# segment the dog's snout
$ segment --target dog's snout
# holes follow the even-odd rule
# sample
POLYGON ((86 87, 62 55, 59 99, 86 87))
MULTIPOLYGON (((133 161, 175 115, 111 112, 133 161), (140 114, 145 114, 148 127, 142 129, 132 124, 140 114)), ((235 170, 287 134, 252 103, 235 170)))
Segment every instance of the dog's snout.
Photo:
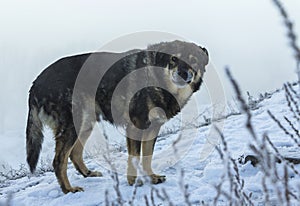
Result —
POLYGON ((186 71, 180 70, 177 72, 180 77, 184 80, 186 81, 188 77, 188 72, 186 71))
POLYGON ((189 70, 178 70, 177 72, 177 76, 178 74, 183 80, 184 81, 187 83, 190 83, 192 81, 193 77, 193 73, 189 70))

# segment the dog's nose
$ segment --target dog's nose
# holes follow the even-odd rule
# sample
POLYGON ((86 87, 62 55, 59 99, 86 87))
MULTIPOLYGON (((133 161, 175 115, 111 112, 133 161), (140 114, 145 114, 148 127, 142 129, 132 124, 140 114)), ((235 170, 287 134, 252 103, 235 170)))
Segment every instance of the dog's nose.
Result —
POLYGON ((185 82, 189 84, 192 80, 193 76, 192 72, 191 72, 188 70, 178 70, 177 73, 183 80, 185 82))
POLYGON ((176 73, 183 79, 186 83, 186 81, 188 77, 188 72, 186 71, 180 70, 176 73))

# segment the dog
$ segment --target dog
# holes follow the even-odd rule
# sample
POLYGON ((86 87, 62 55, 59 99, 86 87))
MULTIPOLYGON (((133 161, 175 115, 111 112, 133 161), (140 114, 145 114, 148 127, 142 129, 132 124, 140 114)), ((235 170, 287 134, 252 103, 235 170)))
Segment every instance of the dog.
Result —
POLYGON ((85 177, 95 177, 102 176, 101 172, 89 170, 83 160, 83 151, 85 143, 90 135, 94 125, 98 121, 108 121, 113 124, 124 126, 126 130, 127 148, 128 152, 127 179, 129 185, 137 184, 137 168, 133 161, 134 158, 142 162, 142 168, 145 175, 149 176, 151 183, 158 184, 166 180, 166 176, 155 174, 152 169, 151 164, 154 147, 160 127, 169 119, 175 116, 187 102, 193 93, 199 90, 208 60, 208 53, 206 49, 193 43, 177 41, 166 42, 150 45, 145 49, 128 51, 121 53, 97 52, 71 56, 60 59, 46 68, 34 81, 29 92, 29 108, 26 132, 26 139, 27 161, 33 174, 36 168, 43 141, 43 128, 46 124, 53 130, 55 141, 55 156, 53 162, 53 166, 59 185, 64 193, 84 191, 82 187, 72 187, 67 176, 67 165, 69 157, 77 170, 85 177))

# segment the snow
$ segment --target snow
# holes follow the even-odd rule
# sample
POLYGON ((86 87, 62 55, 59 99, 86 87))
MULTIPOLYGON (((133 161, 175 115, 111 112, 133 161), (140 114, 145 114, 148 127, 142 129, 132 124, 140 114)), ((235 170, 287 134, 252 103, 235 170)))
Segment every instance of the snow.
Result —
MULTIPOLYGON (((151 185, 142 177, 144 185, 140 187, 128 186, 126 176, 126 162, 127 158, 125 138, 120 138, 123 132, 121 127, 117 129, 106 123, 100 124, 93 132, 85 153, 85 161, 90 169, 103 172, 103 177, 93 177, 83 178, 74 168, 70 161, 68 167, 68 176, 73 186, 80 186, 84 188, 84 192, 63 194, 56 180, 54 173, 50 171, 27 176, 13 180, 0 179, 0 205, 5 204, 10 199, 10 205, 56 205, 105 205, 107 200, 118 205, 115 188, 117 183, 114 175, 111 171, 111 167, 106 161, 103 156, 107 151, 106 145, 99 145, 99 141, 104 142, 102 131, 103 127, 109 138, 108 143, 109 156, 117 169, 119 182, 119 187, 124 205, 146 205, 145 196, 147 196, 151 206, 151 195, 154 191, 153 197, 155 205, 168 205, 169 201, 176 205, 185 205, 184 185, 188 185, 189 200, 192 205, 201 205, 202 201, 211 206, 217 193, 215 186, 219 184, 226 171, 225 166, 216 150, 208 151, 209 155, 202 161, 200 157, 206 146, 211 142, 218 142, 219 138, 216 132, 211 132, 215 128, 211 125, 196 128, 187 126, 182 132, 169 133, 165 131, 177 131, 174 125, 178 125, 180 116, 174 118, 164 126, 155 148, 155 153, 153 163, 154 170, 167 176, 167 182, 157 185, 151 185), (158 197, 155 191, 162 195, 166 191, 168 198, 164 200, 158 197), (179 144, 173 144, 179 137, 179 144)), ((283 157, 300 157, 299 147, 289 138, 285 134, 271 118, 267 112, 269 110, 281 121, 285 115, 296 123, 286 103, 285 92, 281 90, 272 95, 272 97, 259 103, 259 108, 252 111, 253 116, 252 123, 259 138, 266 132, 283 157)), ((230 155, 236 160, 243 155, 253 154, 248 144, 253 143, 253 138, 245 127, 246 114, 229 116, 224 122, 224 127, 220 128, 225 137, 230 155)), ((0 172, 6 173, 12 169, 17 169, 21 164, 25 164, 25 139, 24 128, 16 131, 4 132, 0 137, 2 141, 0 147, 2 163, 5 167, 0 168, 0 172)), ((245 184, 243 189, 246 194, 252 193, 252 202, 256 205, 265 205, 262 184, 261 185, 263 174, 259 167, 254 167, 248 162, 244 164, 238 164, 240 175, 244 180, 245 184)), ((46 166, 50 167, 53 156, 54 144, 50 130, 46 129, 46 133, 41 158, 46 166)), ((289 187, 297 196, 299 192, 295 191, 300 186, 300 177, 289 169, 289 187)), ((267 186, 272 192, 270 198, 271 204, 277 205, 276 192, 271 183, 267 186)), ((226 198, 222 197, 218 200, 217 205, 228 205, 226 198)), ((282 164, 276 164, 281 178, 284 173, 282 164)), ((229 187, 229 183, 226 179, 221 187, 225 188, 229 187)), ((291 199, 293 206, 298 204, 295 199, 291 199)), ((201 110, 206 111, 207 106, 203 106, 201 110)), ((296 170, 300 171, 300 167, 295 165, 296 170)), ((190 115, 194 115, 191 110, 190 115)))

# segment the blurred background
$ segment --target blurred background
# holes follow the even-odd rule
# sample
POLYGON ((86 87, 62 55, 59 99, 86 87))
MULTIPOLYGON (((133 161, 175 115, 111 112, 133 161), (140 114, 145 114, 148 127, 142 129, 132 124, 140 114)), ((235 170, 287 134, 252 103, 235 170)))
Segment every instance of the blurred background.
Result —
MULTIPOLYGON (((174 34, 204 46, 209 50, 211 61, 221 78, 228 98, 232 98, 224 72, 224 67, 228 65, 244 92, 248 91, 253 95, 281 87, 284 82, 296 80, 295 70, 296 66, 292 52, 289 48, 285 29, 279 13, 270 0, 228 0, 224 1, 214 0, 207 1, 201 0, 173 1, 169 0, 160 1, 156 0, 149 1, 133 0, 119 1, 115 0, 107 1, 91 0, 87 1, 79 0, 70 0, 60 1, 56 0, 38 1, 30 0, 26 1, 6 0, 0 0, 0 7, 0 98, 0 135, 15 129, 20 131, 20 138, 24 138, 24 129, 26 124, 28 91, 32 82, 45 67, 64 56, 93 51, 97 50, 113 40, 127 34, 146 31, 159 31, 174 34)), ((288 11, 291 19, 295 21, 295 31, 300 36, 300 0, 285 0, 284 5, 288 11)), ((154 40, 144 38, 145 46, 154 40)))

